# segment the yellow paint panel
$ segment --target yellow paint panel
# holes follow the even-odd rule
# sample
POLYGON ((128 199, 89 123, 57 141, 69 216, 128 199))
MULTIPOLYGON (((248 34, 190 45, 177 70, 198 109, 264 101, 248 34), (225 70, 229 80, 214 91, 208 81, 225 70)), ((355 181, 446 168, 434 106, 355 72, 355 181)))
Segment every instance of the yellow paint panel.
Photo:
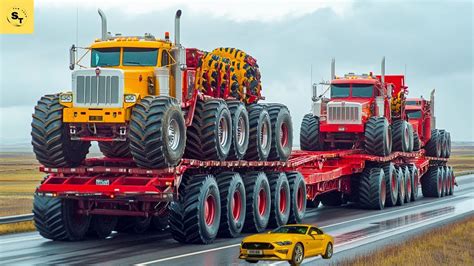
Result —
POLYGON ((1 0, 0 9, 0 34, 32 34, 34 31, 34 0, 1 0))

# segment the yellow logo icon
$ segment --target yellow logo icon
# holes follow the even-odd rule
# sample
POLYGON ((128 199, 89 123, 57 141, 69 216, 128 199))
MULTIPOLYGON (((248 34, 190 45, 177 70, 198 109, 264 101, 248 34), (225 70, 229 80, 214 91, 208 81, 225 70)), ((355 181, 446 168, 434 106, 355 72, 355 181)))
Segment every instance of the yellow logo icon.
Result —
POLYGON ((0 7, 0 34, 29 34, 33 33, 34 29, 34 0, 2 0, 2 4, 0 7))

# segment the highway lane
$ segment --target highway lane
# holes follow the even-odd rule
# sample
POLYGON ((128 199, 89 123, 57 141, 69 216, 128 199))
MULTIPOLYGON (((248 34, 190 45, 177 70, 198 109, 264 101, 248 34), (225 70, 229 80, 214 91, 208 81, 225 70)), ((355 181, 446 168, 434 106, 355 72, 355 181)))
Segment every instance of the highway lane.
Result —
MULTIPOLYGON (((42 238, 36 233, 19 234, 0 237, 0 262, 7 264, 71 264, 75 263, 96 264, 140 264, 183 265, 187 264, 198 265, 237 265, 245 263, 237 259, 238 249, 241 239, 219 239, 211 245, 185 245, 179 244, 172 239, 168 232, 139 235, 116 234, 105 240, 87 240, 79 242, 54 242, 42 238)), ((413 203, 407 204, 403 207, 394 207, 379 211, 359 210, 353 204, 335 208, 321 208, 309 210, 306 215, 305 222, 322 226, 324 230, 336 237, 336 257, 348 250, 363 246, 367 246, 380 240, 411 232, 415 232, 426 227, 473 211, 474 175, 457 178, 460 187, 455 187, 455 195, 439 199, 421 198, 413 203)), ((307 261, 311 263, 320 261, 312 259, 307 261)))

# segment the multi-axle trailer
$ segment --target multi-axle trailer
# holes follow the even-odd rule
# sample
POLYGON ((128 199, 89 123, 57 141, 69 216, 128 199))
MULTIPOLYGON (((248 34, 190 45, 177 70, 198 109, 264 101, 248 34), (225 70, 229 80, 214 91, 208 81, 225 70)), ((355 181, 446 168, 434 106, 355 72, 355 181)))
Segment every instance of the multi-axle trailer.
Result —
POLYGON ((178 166, 160 169, 140 169, 129 159, 92 158, 86 160, 82 166, 74 168, 58 168, 40 167, 47 175, 37 190, 34 210, 36 223, 41 234, 49 238, 60 240, 79 240, 87 233, 107 237, 113 231, 144 232, 150 225, 161 230, 169 225, 174 238, 180 242, 201 243, 211 243, 216 236, 235 237, 243 230, 257 232, 284 224, 301 222, 307 206, 317 206, 320 202, 327 206, 335 206, 354 201, 363 208, 379 209, 416 200, 418 196, 418 187, 421 186, 424 196, 439 197, 452 194, 455 178, 451 167, 446 166, 447 159, 424 156, 424 150, 408 153, 396 152, 384 157, 369 155, 360 150, 338 150, 334 151, 294 151, 288 161, 206 161, 183 159, 178 166))

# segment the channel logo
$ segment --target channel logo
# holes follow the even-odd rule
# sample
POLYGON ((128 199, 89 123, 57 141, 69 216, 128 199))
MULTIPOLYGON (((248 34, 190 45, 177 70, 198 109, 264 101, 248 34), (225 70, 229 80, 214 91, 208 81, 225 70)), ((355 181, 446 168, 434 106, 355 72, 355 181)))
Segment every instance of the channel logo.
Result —
POLYGON ((29 34, 33 33, 34 29, 34 0, 3 0, 2 6, 0 8, 0 34, 29 34))

